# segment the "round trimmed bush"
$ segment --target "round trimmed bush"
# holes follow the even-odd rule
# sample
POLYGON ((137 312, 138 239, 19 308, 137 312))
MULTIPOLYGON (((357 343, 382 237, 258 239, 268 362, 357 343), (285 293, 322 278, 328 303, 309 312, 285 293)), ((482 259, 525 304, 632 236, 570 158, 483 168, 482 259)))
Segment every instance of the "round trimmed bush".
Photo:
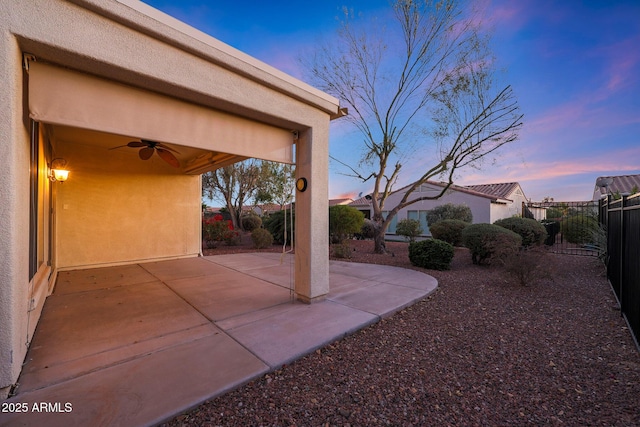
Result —
POLYGON ((446 242, 454 246, 462 246, 462 232, 466 227, 470 225, 469 223, 461 220, 452 219, 448 219, 437 222, 429 227, 432 237, 446 242))
POLYGON ((404 237, 406 241, 414 242, 418 236, 420 236, 423 232, 422 228, 419 221, 414 219, 404 219, 399 221, 398 222, 396 228, 396 234, 404 237))
POLYGON ((492 257, 501 257, 518 250, 522 243, 522 238, 516 233, 512 231, 494 224, 482 224, 472 224, 466 227, 462 233, 463 241, 465 246, 470 249, 473 263, 476 264, 489 263, 492 257))
POLYGON ((279 244, 284 244, 285 236, 285 224, 286 226, 286 244, 291 244, 292 232, 295 222, 295 212, 291 215, 290 211, 286 211, 286 219, 284 210, 280 210, 272 213, 263 221, 264 228, 268 230, 272 234, 274 241, 279 244))
POLYGON ((570 216, 562 220, 560 225, 561 231, 564 237, 568 242, 576 244, 585 244, 592 243, 595 239, 594 235, 598 232, 599 227, 598 220, 592 216, 579 214, 579 215, 570 216))
POLYGON ((458 205, 450 203, 447 203, 436 207, 427 213, 427 222, 430 227, 440 221, 448 219, 455 219, 471 223, 473 222, 473 217, 471 209, 465 205, 458 205))
POLYGON ((247 231, 251 232, 261 227, 262 225, 262 219, 258 215, 254 214, 250 214, 243 216, 241 220, 242 224, 242 228, 247 231))
POLYGON ((263 228, 258 228, 253 230, 251 234, 251 238, 254 244, 255 248, 259 249, 263 249, 272 246, 273 242, 273 237, 271 233, 267 230, 263 228))
POLYGON ((349 237, 361 231, 364 221, 364 214, 355 208, 345 205, 337 205, 329 207, 329 232, 333 243, 340 243, 349 237))
POLYGON ((430 239, 422 241, 409 243, 409 258, 412 265, 428 269, 439 270, 449 270, 454 254, 454 247, 449 243, 436 239, 430 239))
POLYGON ((522 240, 522 246, 527 247, 536 245, 541 245, 547 237, 547 233, 545 227, 540 223, 533 219, 517 217, 511 217, 509 218, 505 218, 495 221, 494 224, 512 231, 521 236, 522 240))

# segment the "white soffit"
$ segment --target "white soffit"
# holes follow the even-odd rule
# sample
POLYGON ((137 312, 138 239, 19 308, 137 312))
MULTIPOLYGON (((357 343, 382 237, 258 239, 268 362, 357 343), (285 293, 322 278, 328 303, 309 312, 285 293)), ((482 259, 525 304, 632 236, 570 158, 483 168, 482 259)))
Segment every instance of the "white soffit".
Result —
POLYGON ((286 163, 293 163, 293 136, 290 131, 239 117, 151 92, 81 73, 37 62, 29 62, 29 112, 32 119, 41 122, 76 127, 170 143, 213 151, 286 163))

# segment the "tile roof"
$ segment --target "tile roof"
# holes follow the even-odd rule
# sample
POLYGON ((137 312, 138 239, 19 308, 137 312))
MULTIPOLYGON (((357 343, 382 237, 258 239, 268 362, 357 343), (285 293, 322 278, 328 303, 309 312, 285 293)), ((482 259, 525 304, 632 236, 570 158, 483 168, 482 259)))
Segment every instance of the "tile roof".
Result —
MULTIPOLYGON (((509 197, 513 191, 520 186, 517 182, 513 182, 509 183, 502 183, 460 186, 453 184, 449 187, 449 190, 461 192, 480 197, 488 198, 494 201, 501 199, 511 200, 509 197)), ((371 204, 371 200, 370 196, 364 196, 350 203, 351 206, 368 206, 371 204)), ((427 181, 426 184, 444 187, 446 183, 431 181, 427 181)), ((395 193, 404 191, 411 185, 407 185, 391 193, 395 193)))
POLYGON ((640 189, 640 173, 635 175, 609 176, 598 177, 596 181, 611 179, 613 181, 606 187, 600 187, 596 185, 594 192, 594 196, 598 191, 601 196, 607 195, 607 190, 610 194, 621 193, 631 193, 634 188, 640 189))
POLYGON ((496 183, 475 185, 471 185, 465 186, 467 188, 477 192, 494 196, 501 199, 509 199, 512 193, 520 185, 516 182, 510 182, 508 183, 496 183))
POLYGON ((340 198, 338 199, 330 199, 329 202, 329 206, 342 205, 352 204, 353 200, 354 199, 348 198, 340 198))
POLYGON ((369 206, 371 203, 371 196, 364 196, 362 197, 357 199, 348 204, 351 206, 369 206))

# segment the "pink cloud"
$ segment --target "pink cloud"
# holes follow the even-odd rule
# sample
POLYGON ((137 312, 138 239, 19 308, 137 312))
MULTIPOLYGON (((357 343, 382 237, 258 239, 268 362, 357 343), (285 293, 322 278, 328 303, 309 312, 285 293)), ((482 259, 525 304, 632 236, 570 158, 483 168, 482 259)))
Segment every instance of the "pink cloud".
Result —
POLYGON ((640 63, 640 53, 637 48, 640 44, 640 36, 623 40, 615 44, 610 46, 605 50, 604 55, 609 57, 606 69, 608 80, 604 88, 606 89, 608 94, 618 92, 631 86, 638 81, 638 66, 640 63))

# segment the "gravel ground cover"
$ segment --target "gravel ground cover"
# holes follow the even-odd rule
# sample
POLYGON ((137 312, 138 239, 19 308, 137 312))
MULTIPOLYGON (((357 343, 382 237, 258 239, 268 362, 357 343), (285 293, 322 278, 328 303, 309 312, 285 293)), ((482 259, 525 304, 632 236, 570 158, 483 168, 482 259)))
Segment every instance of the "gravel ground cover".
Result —
MULTIPOLYGON (((196 408, 171 420, 165 426, 468 426, 545 425, 583 426, 640 426, 640 355, 619 311, 599 260, 593 257, 547 254, 529 286, 521 285, 506 275, 500 266, 474 266, 466 249, 457 248, 451 271, 425 271, 438 279, 439 289, 431 296, 394 315, 196 408)), ((353 242, 352 261, 388 264, 410 268, 405 243, 388 243, 389 255, 371 254, 372 242, 353 242)), ((240 251, 240 247, 230 247, 228 251, 240 251)), ((214 250, 223 253, 222 247, 214 250)))

